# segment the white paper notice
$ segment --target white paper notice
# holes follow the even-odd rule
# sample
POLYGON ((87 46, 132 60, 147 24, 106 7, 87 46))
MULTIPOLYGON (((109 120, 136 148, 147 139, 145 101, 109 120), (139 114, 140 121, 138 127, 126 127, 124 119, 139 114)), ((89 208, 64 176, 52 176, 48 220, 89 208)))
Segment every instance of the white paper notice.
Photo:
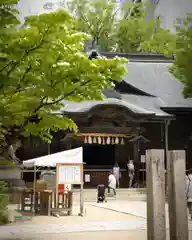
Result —
POLYGON ((141 155, 141 163, 145 163, 146 162, 146 158, 145 155, 141 155))
POLYGON ((90 174, 85 174, 85 182, 90 182, 90 174))
POLYGON ((61 184, 80 184, 81 182, 81 167, 79 166, 59 166, 59 176, 58 183, 61 184))

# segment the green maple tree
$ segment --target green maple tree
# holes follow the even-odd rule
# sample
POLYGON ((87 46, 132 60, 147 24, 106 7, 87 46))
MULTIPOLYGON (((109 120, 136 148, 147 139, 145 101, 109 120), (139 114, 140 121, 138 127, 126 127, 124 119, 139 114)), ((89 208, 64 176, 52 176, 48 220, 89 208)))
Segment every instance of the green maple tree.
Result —
MULTIPOLYGON (((73 120, 58 113, 63 106, 65 100, 79 101, 88 100, 98 100, 102 99, 101 90, 107 87, 113 87, 113 81, 120 81, 125 73, 125 69, 124 64, 128 61, 122 58, 107 59, 103 58, 90 60, 84 50, 84 41, 88 39, 88 35, 78 30, 76 26, 77 22, 66 10, 59 10, 55 12, 28 17, 25 22, 24 28, 0 34, 2 39, 8 35, 6 44, 0 44, 0 53, 3 59, 0 62, 0 139, 1 146, 0 153, 1 157, 7 152, 9 148, 14 146, 20 137, 38 136, 45 141, 51 141, 52 136, 50 132, 55 132, 61 129, 71 129, 77 132, 77 127, 73 120)), ((6 159, 10 156, 6 154, 6 159)))
POLYGON ((179 25, 176 27, 176 31, 177 39, 176 43, 175 60, 171 69, 172 74, 181 81, 184 85, 183 93, 186 98, 191 98, 192 96, 192 76, 191 72, 192 52, 192 14, 188 14, 183 20, 183 25, 179 25))

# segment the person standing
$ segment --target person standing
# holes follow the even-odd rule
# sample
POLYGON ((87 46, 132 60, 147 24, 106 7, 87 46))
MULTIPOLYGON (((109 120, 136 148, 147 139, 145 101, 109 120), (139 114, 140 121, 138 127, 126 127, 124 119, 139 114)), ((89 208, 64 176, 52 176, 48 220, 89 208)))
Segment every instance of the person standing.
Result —
POLYGON ((133 160, 129 160, 127 164, 128 172, 129 184, 129 188, 131 188, 133 184, 133 181, 135 173, 135 168, 133 162, 133 160))
POLYGON ((108 182, 108 194, 110 194, 110 190, 112 189, 115 196, 116 196, 116 189, 115 191, 116 187, 116 179, 112 171, 109 173, 108 182))
POLYGON ((191 168, 188 172, 188 175, 186 177, 186 184, 187 190, 186 194, 187 200, 187 205, 191 219, 192 221, 192 170, 191 168))
POLYGON ((113 173, 116 179, 116 182, 118 189, 120 185, 120 181, 121 175, 120 168, 117 162, 116 162, 113 168, 113 173))

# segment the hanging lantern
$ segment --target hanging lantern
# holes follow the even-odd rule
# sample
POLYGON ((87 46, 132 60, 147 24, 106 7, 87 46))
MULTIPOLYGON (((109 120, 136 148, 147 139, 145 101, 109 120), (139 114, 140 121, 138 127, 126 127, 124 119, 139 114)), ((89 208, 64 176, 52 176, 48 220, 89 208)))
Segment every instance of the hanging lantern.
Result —
POLYGON ((106 144, 110 145, 109 144, 111 143, 110 138, 111 137, 107 137, 106 144))
POLYGON ((84 143, 87 144, 88 143, 87 138, 85 135, 84 139, 84 143))
POLYGON ((121 138, 121 143, 119 144, 124 145, 124 140, 125 139, 121 138))
POLYGON ((100 144, 102 143, 102 138, 100 136, 97 138, 98 144, 100 144))
POLYGON ((93 143, 96 144, 97 142, 97 141, 96 137, 93 137, 93 143))
POLYGON ((114 144, 115 142, 113 137, 111 137, 111 144, 114 144))
POLYGON ((88 138, 88 143, 91 144, 92 144, 92 139, 90 135, 88 138))
POLYGON ((105 138, 103 136, 103 139, 102 144, 105 145, 105 138))
POLYGON ((115 139, 115 144, 119 144, 119 138, 117 136, 115 139))

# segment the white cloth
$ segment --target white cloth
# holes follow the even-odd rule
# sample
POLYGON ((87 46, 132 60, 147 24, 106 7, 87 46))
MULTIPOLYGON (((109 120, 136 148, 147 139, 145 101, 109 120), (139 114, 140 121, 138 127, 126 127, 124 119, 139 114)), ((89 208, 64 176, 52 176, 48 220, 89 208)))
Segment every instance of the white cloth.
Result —
POLYGON ((109 187, 114 188, 116 188, 116 179, 114 175, 112 174, 110 174, 108 179, 108 183, 109 187))
POLYGON ((190 174, 186 177, 186 181, 187 195, 186 193, 187 197, 187 201, 189 202, 192 202, 192 174, 190 174))
POLYGON ((73 149, 72 149, 52 154, 48 154, 48 155, 29 160, 23 161, 23 165, 28 168, 35 167, 33 166, 46 167, 56 167, 56 164, 63 163, 68 164, 66 163, 72 164, 76 164, 83 163, 83 148, 81 147, 73 149))

